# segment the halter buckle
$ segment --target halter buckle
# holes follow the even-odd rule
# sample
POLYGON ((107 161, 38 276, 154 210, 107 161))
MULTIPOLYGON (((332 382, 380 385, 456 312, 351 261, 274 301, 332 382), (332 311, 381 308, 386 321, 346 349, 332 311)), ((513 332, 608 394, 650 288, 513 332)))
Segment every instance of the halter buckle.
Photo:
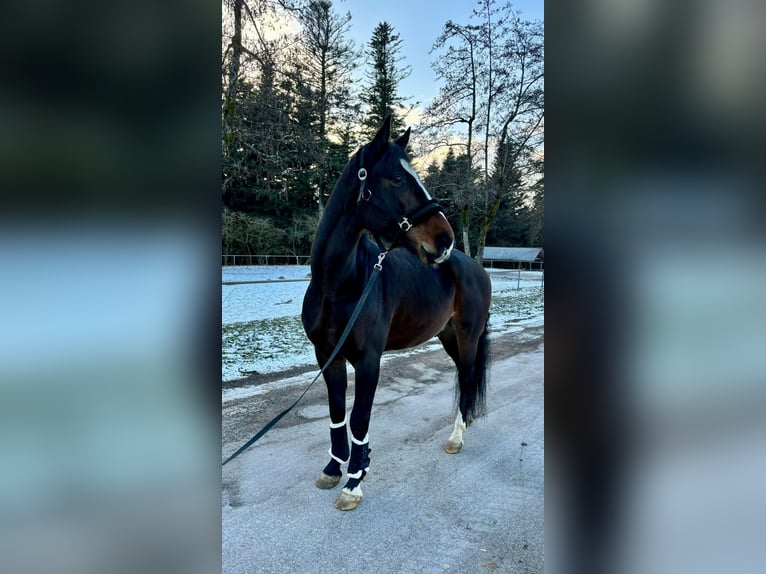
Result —
POLYGON ((358 179, 361 181, 365 181, 367 177, 367 170, 363 167, 358 170, 358 179))
POLYGON ((409 221, 407 217, 405 215, 398 223, 398 225, 402 231, 406 232, 410 230, 413 226, 409 221))

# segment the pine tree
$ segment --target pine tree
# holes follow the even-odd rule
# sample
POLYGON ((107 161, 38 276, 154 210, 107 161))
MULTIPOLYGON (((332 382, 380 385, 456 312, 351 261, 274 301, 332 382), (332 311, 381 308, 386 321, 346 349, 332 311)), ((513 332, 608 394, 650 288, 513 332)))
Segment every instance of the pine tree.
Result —
POLYGON ((478 223, 475 216, 476 210, 474 205, 477 199, 476 190, 476 183, 480 176, 479 171, 475 168, 470 168, 467 154, 456 155, 451 146, 440 167, 433 164, 429 167, 424 182, 432 195, 445 207, 450 223, 456 231, 460 232, 458 236, 458 246, 465 252, 469 254, 478 237, 475 229, 478 223))
POLYGON ((316 198, 321 216, 325 199, 329 194, 332 184, 340 174, 342 168, 337 165, 337 145, 330 142, 330 134, 342 140, 346 129, 340 122, 351 107, 351 75, 359 56, 352 41, 345 38, 350 28, 351 14, 339 15, 333 11, 332 1, 327 0, 311 0, 302 12, 300 19, 305 32, 302 36, 303 52, 305 56, 303 64, 306 85, 305 104, 314 112, 306 119, 317 153, 316 168, 312 169, 316 198))
POLYGON ((223 22, 228 45, 223 46, 222 69, 222 247, 229 253, 281 253, 289 249, 296 252, 308 253, 312 232, 311 222, 316 219, 316 202, 311 171, 319 164, 319 153, 310 128, 316 124, 316 94, 311 90, 305 55, 300 53, 293 37, 275 34, 269 17, 260 18, 275 7, 273 0, 226 0, 225 5, 231 7, 231 22, 223 22), (230 35, 228 23, 233 27, 230 35))
POLYGON ((362 91, 362 100, 368 110, 363 123, 367 135, 372 137, 388 115, 392 115, 392 133, 398 134, 404 131, 403 121, 398 112, 398 108, 403 104, 404 98, 398 95, 398 84, 410 75, 412 69, 408 66, 399 66, 403 59, 398 55, 401 49, 402 41, 391 25, 384 21, 377 25, 367 47, 366 54, 370 68, 367 74, 368 83, 362 91))
MULTIPOLYGON (((528 236, 528 244, 531 246, 544 246, 544 175, 532 186, 533 200, 529 215, 528 236)), ((540 171, 544 174, 544 162, 540 162, 540 171)))

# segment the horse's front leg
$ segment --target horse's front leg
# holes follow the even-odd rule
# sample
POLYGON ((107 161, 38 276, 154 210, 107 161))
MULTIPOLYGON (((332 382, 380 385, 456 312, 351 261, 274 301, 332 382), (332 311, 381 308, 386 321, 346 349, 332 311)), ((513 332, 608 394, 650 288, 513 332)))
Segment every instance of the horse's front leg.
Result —
POLYGON ((354 403, 349 422, 352 442, 348 470, 348 480, 335 502, 335 507, 341 510, 353 510, 360 504, 362 497, 361 483, 368 471, 370 462, 370 453, 368 432, 373 402, 379 376, 380 366, 380 353, 370 353, 355 365, 355 392, 354 403))
MULTIPOLYGON (((330 430, 331 446, 329 452, 331 458, 315 482, 316 486, 322 489, 331 489, 338 485, 342 476, 341 465, 349 461, 349 448, 346 427, 345 402, 347 383, 347 374, 345 358, 337 357, 323 373, 327 389, 330 415, 330 430)), ((317 358, 320 365, 324 364, 322 359, 317 352, 317 358)))

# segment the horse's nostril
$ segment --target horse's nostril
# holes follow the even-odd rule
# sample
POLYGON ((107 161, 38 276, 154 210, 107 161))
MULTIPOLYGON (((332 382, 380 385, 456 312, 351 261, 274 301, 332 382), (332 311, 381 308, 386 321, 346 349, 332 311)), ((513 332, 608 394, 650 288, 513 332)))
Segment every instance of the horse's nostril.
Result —
POLYGON ((435 246, 437 249, 438 257, 436 257, 435 261, 438 265, 449 259, 454 245, 453 239, 448 234, 444 233, 436 237, 435 246))
POLYGON ((451 237, 446 233, 441 233, 436 239, 435 244, 439 252, 448 249, 452 245, 453 241, 451 237))

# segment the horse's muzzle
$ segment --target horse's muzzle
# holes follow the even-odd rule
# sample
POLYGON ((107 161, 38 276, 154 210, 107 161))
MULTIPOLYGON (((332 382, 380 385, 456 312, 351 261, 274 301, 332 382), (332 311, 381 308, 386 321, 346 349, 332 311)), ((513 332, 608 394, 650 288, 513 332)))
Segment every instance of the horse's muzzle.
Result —
POLYGON ((441 264, 448 260, 451 254, 454 247, 454 238, 450 238, 446 233, 441 235, 437 239, 437 247, 442 247, 438 252, 439 256, 435 258, 434 262, 437 264, 441 264))
POLYGON ((439 264, 445 262, 450 256, 454 247, 455 235, 445 215, 440 211, 421 224, 411 229, 406 235, 416 249, 421 260, 427 264, 439 264))
POLYGON ((445 232, 438 235, 434 243, 435 250, 428 247, 425 243, 421 244, 422 251, 425 256, 425 262, 429 264, 441 264, 448 260, 454 247, 454 238, 445 232))

